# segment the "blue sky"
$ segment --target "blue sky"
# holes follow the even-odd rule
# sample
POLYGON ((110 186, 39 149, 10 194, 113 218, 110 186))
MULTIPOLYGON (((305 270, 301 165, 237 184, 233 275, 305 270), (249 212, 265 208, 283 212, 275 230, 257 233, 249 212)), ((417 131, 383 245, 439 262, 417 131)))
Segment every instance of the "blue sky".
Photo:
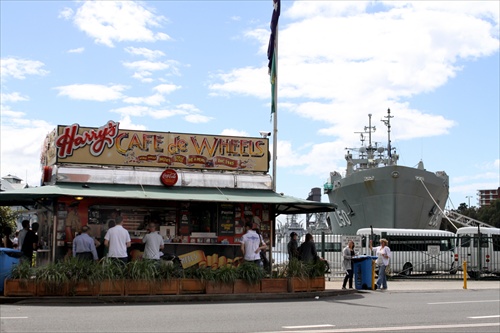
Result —
MULTIPOLYGON (((450 209, 472 197, 470 205, 476 205, 476 191, 500 187, 499 24, 500 3, 496 1, 375 1, 283 1, 279 25, 277 191, 304 199, 313 187, 322 187, 331 171, 345 172, 344 148, 359 146, 358 133, 368 124, 368 113, 373 114, 373 123, 377 128, 372 140, 386 144, 386 129, 381 121, 389 107, 392 113, 392 142, 400 156, 399 165, 415 166, 422 159, 428 171, 445 171, 450 177, 450 209)), ((77 124, 99 128, 109 120, 119 121, 121 128, 192 133, 258 136, 260 130, 272 131, 270 112, 271 96, 266 56, 273 0, 257 1, 99 1, 1 1, 1 128, 0 175, 15 174, 33 186, 40 185, 40 149, 46 134, 58 125, 77 124)))

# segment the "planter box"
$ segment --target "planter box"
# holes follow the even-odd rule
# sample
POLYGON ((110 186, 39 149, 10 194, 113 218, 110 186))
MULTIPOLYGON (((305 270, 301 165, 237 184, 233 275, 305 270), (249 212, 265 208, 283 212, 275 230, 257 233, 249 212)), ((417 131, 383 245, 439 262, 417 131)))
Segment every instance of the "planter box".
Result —
POLYGON ((259 293, 261 292, 261 288, 260 283, 254 284, 250 284, 245 281, 245 280, 238 279, 235 281, 234 288, 234 294, 251 293, 259 293))
POLYGON ((34 280, 10 279, 5 279, 4 284, 4 296, 36 296, 36 291, 37 285, 34 280))
POLYGON ((150 295, 151 293, 151 287, 153 283, 156 283, 154 281, 144 280, 125 280, 125 295, 150 295))
POLYGON ((311 278, 310 277, 309 282, 310 291, 324 291, 325 289, 325 278, 324 276, 322 277, 311 278))
POLYGON ((291 292, 305 292, 309 291, 309 280, 310 279, 304 278, 293 277, 288 279, 288 291, 291 292))
POLYGON ((123 296, 125 292, 125 280, 104 280, 100 283, 99 294, 100 295, 114 295, 123 296))
POLYGON ((99 283, 90 283, 87 281, 80 281, 73 283, 70 287, 69 293, 70 295, 81 296, 91 296, 98 295, 99 291, 99 283))
POLYGON ((60 284, 51 284, 53 283, 47 284, 46 282, 42 281, 38 281, 37 284, 36 290, 37 292, 37 296, 67 296, 69 295, 70 287, 69 282, 64 283, 60 284))
POLYGON ((269 279, 262 279, 261 282, 261 292, 264 293, 284 293, 288 292, 288 280, 285 278, 271 278, 269 279))
POLYGON ((180 284, 180 280, 178 279, 174 279, 170 280, 160 280, 156 282, 151 286, 151 290, 152 294, 159 295, 175 295, 179 294, 180 284))
POLYGON ((232 294, 234 290, 234 284, 224 284, 215 282, 207 282, 206 285, 206 293, 209 294, 232 294))
POLYGON ((206 288, 205 287, 205 283, 198 279, 194 279, 186 278, 180 280, 180 293, 183 294, 188 294, 205 293, 206 288))

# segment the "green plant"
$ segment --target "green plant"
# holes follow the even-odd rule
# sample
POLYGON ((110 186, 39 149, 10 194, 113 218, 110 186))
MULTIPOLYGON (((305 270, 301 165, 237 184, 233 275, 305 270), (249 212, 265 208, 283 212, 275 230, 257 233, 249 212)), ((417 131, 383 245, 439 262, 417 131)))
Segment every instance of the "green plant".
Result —
POLYGON ((236 268, 238 278, 243 280, 250 284, 258 284, 265 276, 265 271, 258 265, 252 262, 245 262, 241 264, 236 268))
POLYGON ((182 267, 180 267, 174 264, 169 263, 164 261, 160 261, 160 264, 158 268, 158 277, 165 280, 170 281, 170 280, 182 277, 182 267))
POLYGON ((316 260, 314 261, 306 264, 307 276, 312 277, 323 277, 325 274, 328 268, 326 261, 320 260, 316 260))
POLYGON ((127 263, 126 268, 126 277, 133 280, 140 280, 153 281, 159 279, 159 263, 153 260, 142 259, 144 260, 135 260, 127 263))
POLYGON ((103 280, 106 279, 112 280, 125 279, 125 264, 122 262, 112 258, 106 257, 101 259, 99 263, 98 268, 100 276, 103 280))
POLYGON ((15 265, 13 267, 9 276, 9 279, 12 279, 27 280, 35 277, 35 272, 34 268, 30 265, 30 262, 26 260, 21 260, 15 265))
POLYGON ((296 258, 291 258, 288 263, 287 267, 286 268, 286 277, 295 277, 303 279, 307 277, 308 276, 306 267, 305 263, 296 258))
POLYGON ((211 273, 210 279, 212 283, 216 284, 220 284, 229 285, 233 284, 238 277, 238 274, 237 269, 231 266, 223 266, 215 270, 212 270, 211 273))
POLYGON ((183 270, 183 278, 187 278, 198 279, 202 281, 200 282, 205 282, 206 280, 210 280, 211 270, 211 268, 200 267, 194 266, 189 267, 183 270))
POLYGON ((102 272, 95 261, 87 260, 83 260, 73 257, 61 263, 63 270, 65 271, 69 281, 74 283, 82 281, 85 281, 93 285, 101 281, 102 279, 102 272))
POLYGON ((65 271, 65 268, 63 262, 57 262, 53 263, 48 263, 47 265, 36 268, 36 279, 37 283, 41 283, 44 287, 46 292, 55 293, 61 289, 62 285, 68 282, 68 277, 65 271))

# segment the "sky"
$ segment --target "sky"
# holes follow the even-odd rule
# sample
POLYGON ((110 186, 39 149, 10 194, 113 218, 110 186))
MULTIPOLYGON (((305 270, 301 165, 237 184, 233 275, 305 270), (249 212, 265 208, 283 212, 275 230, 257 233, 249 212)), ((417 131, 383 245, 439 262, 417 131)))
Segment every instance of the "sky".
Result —
MULTIPOLYGON (((322 188, 332 171, 345 172, 345 147, 359 147, 359 134, 368 124, 368 114, 372 114, 372 125, 376 127, 371 140, 386 146, 387 132, 382 120, 389 108, 392 115, 391 141, 400 156, 399 165, 416 166, 421 159, 428 171, 444 171, 450 176, 450 197, 446 207, 453 209, 464 203, 477 206, 477 189, 495 189, 500 186, 500 88, 499 23, 500 1, 282 1, 278 32, 278 91, 276 167, 276 191, 304 199, 314 187, 322 188)), ((40 152, 45 136, 58 125, 79 124, 86 127, 101 127, 109 120, 118 121, 121 129, 259 137, 259 131, 273 132, 267 52, 273 7, 272 0, 232 1, 2 1, 0 5, 1 19, 0 35, 1 81, 0 176, 16 175, 32 186, 41 185, 40 152)))

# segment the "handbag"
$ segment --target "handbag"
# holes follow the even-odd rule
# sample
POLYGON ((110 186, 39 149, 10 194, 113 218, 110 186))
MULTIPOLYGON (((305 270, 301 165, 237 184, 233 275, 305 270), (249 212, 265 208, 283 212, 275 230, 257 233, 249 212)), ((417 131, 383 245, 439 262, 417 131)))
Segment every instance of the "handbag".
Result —
POLYGON ((391 275, 392 273, 391 265, 389 264, 385 267, 385 271, 386 275, 391 275))

